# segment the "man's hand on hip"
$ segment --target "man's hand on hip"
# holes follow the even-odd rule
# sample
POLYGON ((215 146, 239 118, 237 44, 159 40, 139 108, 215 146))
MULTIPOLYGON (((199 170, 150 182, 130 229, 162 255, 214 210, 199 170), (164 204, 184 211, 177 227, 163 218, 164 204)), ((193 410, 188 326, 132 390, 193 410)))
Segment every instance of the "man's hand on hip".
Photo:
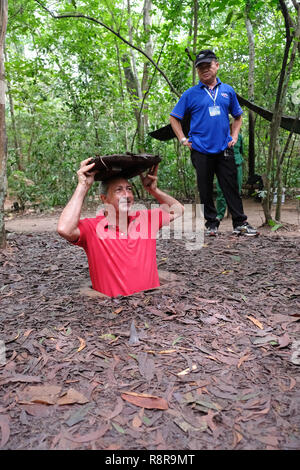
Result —
POLYGON ((232 139, 228 144, 228 146, 229 148, 234 146, 236 143, 238 139, 233 136, 232 135, 232 139))
POLYGON ((187 146, 191 151, 192 149, 192 144, 188 139, 182 143, 183 146, 187 146))

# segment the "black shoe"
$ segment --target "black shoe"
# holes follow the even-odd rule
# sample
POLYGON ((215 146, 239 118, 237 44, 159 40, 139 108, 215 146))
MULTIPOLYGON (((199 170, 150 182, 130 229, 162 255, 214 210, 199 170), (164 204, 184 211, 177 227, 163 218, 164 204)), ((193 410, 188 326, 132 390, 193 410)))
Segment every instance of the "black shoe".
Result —
POLYGON ((258 236, 259 234, 259 233, 256 229, 251 226, 246 222, 234 228, 233 232, 231 233, 238 235, 254 236, 258 236))

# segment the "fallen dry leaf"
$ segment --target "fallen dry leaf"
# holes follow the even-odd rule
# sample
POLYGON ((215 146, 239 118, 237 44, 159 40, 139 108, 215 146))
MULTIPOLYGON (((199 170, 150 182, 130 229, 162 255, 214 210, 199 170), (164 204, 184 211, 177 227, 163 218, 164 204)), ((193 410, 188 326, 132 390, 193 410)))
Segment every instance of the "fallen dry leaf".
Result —
POLYGON ((288 391, 289 389, 289 391, 293 389, 297 383, 295 379, 294 378, 290 378, 290 385, 288 391))
POLYGON ((85 340, 79 337, 78 338, 80 342, 80 345, 78 349, 77 348, 77 352, 79 352, 85 348, 86 347, 86 343, 85 340))
MULTIPOLYGON (((55 347, 55 349, 59 352, 63 352, 61 348, 60 349, 60 345, 63 343, 60 341, 58 341, 55 347)), ((52 341, 56 340, 54 338, 50 338, 50 340, 54 340, 52 341)))
POLYGON ((116 315, 122 312, 123 308, 124 307, 120 307, 114 311, 113 310, 113 314, 117 314, 116 315))
POLYGON ((5 414, 7 415, 0 415, 0 423, 1 435, 0 448, 4 447, 7 442, 8 442, 10 434, 10 429, 9 422, 10 420, 9 415, 5 414))
POLYGON ((237 367, 240 368, 240 366, 241 366, 243 362, 247 361, 250 356, 250 354, 245 354, 247 355, 242 356, 239 360, 237 367))
POLYGON ((90 403, 86 405, 79 408, 75 409, 75 411, 72 410, 71 414, 70 414, 65 422, 67 426, 71 427, 80 422, 85 420, 87 415, 91 409, 92 405, 90 403))
POLYGON ((139 428, 142 424, 142 422, 138 414, 136 414, 133 419, 132 422, 132 426, 135 428, 139 428))
POLYGON ((132 345, 136 345, 140 344, 139 338, 137 333, 134 321, 131 322, 130 331, 129 344, 132 345))
POLYGON ((206 430, 207 429, 207 425, 205 421, 199 422, 199 425, 195 426, 192 425, 186 421, 181 417, 179 418, 175 418, 174 421, 176 425, 186 433, 187 433, 190 431, 198 432, 202 432, 206 430))
POLYGON ((10 339, 5 340, 5 344, 9 344, 9 343, 13 342, 19 338, 20 334, 20 332, 18 332, 17 335, 10 339))
POLYGON ((34 331, 34 329, 30 329, 26 331, 25 331, 23 335, 26 339, 30 334, 30 333, 34 331))
POLYGON ((278 438, 275 436, 256 436, 256 439, 265 444, 276 448, 278 444, 278 438))
POLYGON ((118 397, 116 405, 113 411, 109 412, 102 412, 101 414, 105 419, 110 420, 114 418, 120 414, 122 412, 123 408, 123 401, 119 398, 118 397))
POLYGON ((18 399, 20 404, 25 404, 38 403, 50 405, 58 404, 59 405, 78 403, 83 404, 88 402, 87 398, 79 392, 71 388, 62 396, 60 397, 61 390, 61 386, 53 385, 43 385, 39 386, 29 386, 22 391, 18 393, 18 399))
POLYGON ((111 444, 107 447, 104 449, 103 450, 113 451, 121 449, 122 446, 121 445, 112 443, 113 444, 111 444))
POLYGON ((41 382, 41 378, 37 376, 31 376, 23 374, 15 374, 17 375, 7 377, 0 380, 0 385, 5 385, 3 384, 18 382, 28 382, 26 383, 35 382, 41 382))
POLYGON ((74 442, 81 443, 92 441, 96 440, 100 438, 110 429, 110 425, 109 424, 105 424, 95 431, 93 431, 84 435, 82 435, 74 436, 66 432, 64 432, 64 436, 65 438, 74 442))
POLYGON ((156 351, 152 350, 147 350, 146 353, 157 354, 170 354, 179 352, 175 349, 171 349, 167 350, 156 351))
POLYGON ((21 408, 25 410, 27 414, 40 418, 49 416, 49 410, 48 406, 44 404, 34 403, 32 404, 22 405, 21 408))
POLYGON ((57 404, 60 405, 72 404, 76 403, 83 404, 87 403, 89 400, 82 394, 76 390, 72 388, 70 388, 65 395, 64 395, 57 399, 57 404))
POLYGON ((22 392, 18 392, 18 398, 20 403, 23 404, 37 403, 52 404, 56 403, 61 390, 61 386, 51 385, 43 385, 39 386, 30 386, 26 387, 22 392))
POLYGON ((178 351, 175 349, 171 349, 169 350, 165 350, 159 351, 159 354, 170 354, 175 353, 178 351))
POLYGON ((139 371, 142 376, 148 381, 151 381, 155 373, 155 365, 153 359, 148 356, 147 353, 139 353, 137 357, 139 367, 139 371))
POLYGON ((168 409, 168 404, 166 400, 162 398, 156 396, 145 394, 140 394, 133 392, 125 392, 121 394, 122 399, 127 401, 135 405, 143 408, 152 409, 160 409, 164 410, 168 409))
POLYGON ((234 435, 233 442, 233 448, 235 448, 240 441, 241 441, 243 437, 241 433, 234 429, 233 431, 234 435))
POLYGON ((183 376, 186 375, 192 371, 193 371, 197 369, 197 365, 193 364, 191 368, 188 368, 176 374, 179 376, 183 376))
POLYGON ((284 335, 278 338, 278 342, 279 344, 278 348, 284 348, 289 345, 291 341, 289 336, 286 334, 284 334, 284 335))
POLYGON ((258 328, 263 329, 264 329, 264 328, 261 322, 253 317, 252 316, 248 316, 245 318, 247 318, 255 324, 258 328))

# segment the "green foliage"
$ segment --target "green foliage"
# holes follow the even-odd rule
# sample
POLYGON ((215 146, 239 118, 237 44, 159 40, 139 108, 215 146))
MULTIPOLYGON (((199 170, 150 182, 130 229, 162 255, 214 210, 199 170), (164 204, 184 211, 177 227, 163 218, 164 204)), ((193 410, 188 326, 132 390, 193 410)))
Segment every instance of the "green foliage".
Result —
POLYGON ((276 231, 284 225, 273 220, 270 220, 269 219, 268 224, 271 228, 271 231, 276 231))
POLYGON ((25 207, 26 202, 30 201, 35 203, 37 195, 35 192, 34 183, 25 176, 24 172, 17 170, 10 173, 8 177, 8 183, 11 193, 19 202, 21 209, 25 207))
MULTIPOLYGON (((137 128, 132 98, 128 92, 121 59, 125 54, 129 59, 128 66, 132 69, 132 49, 100 24, 80 18, 53 19, 35 0, 16 0, 9 3, 9 21, 6 42, 7 60, 5 66, 9 90, 7 94, 8 174, 8 189, 23 203, 28 201, 49 207, 66 204, 76 184, 76 174, 80 161, 95 154, 108 154, 130 150, 137 128)), ((249 49, 245 21, 245 11, 247 6, 254 28, 256 57, 255 68, 255 102, 268 109, 273 109, 284 46, 285 26, 276 0, 261 1, 253 0, 200 0, 199 4, 197 48, 214 48, 220 60, 220 78, 233 86, 241 95, 248 97, 248 63, 249 49)), ((142 26, 142 0, 131 0, 132 43, 144 50, 150 36, 154 45, 153 58, 179 93, 192 86, 192 64, 184 49, 192 49, 193 2, 189 0, 153 0, 152 26, 146 34, 142 26)), ((168 124, 169 114, 177 100, 164 79, 151 64, 149 71, 152 82, 144 104, 144 116, 147 123, 143 146, 146 152, 160 153, 163 160, 160 166, 159 179, 161 187, 181 198, 193 197, 195 189, 195 173, 187 152, 181 155, 175 141, 163 143, 151 139, 146 132, 168 124)), ((50 1, 44 0, 43 5, 58 14, 72 11, 96 18, 129 41, 127 2, 102 0, 50 1)), ((299 136, 288 151, 283 167, 284 187, 300 187, 299 136)), ((269 140, 269 122, 256 118, 256 173, 264 173, 269 140)), ((299 107, 294 101, 300 69, 299 60, 293 70, 284 115, 298 115, 299 107)), ((138 79, 142 81, 145 57, 134 51, 138 79)), ((247 113, 245 108, 243 132, 247 156, 247 113)), ((279 147, 283 149, 288 135, 287 131, 280 131, 279 147)), ((295 20, 295 11, 290 7, 290 16, 295 20)), ((275 161, 270 177, 274 177, 275 161)))

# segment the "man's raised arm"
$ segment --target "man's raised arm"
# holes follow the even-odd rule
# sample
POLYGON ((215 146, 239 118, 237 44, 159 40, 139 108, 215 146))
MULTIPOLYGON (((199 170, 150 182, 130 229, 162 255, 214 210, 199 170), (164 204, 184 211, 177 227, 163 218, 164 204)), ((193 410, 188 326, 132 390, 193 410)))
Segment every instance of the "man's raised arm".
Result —
POLYGON ((57 231, 62 237, 71 242, 74 242, 78 240, 80 235, 80 231, 78 225, 80 218, 83 202, 87 193, 94 181, 95 172, 88 174, 93 168, 94 164, 87 164, 91 159, 90 157, 89 159, 82 161, 80 168, 77 172, 78 179, 78 183, 73 195, 61 214, 58 222, 57 231))
POLYGON ((183 215, 184 211, 184 207, 181 203, 171 196, 161 190, 157 186, 157 179, 158 165, 155 165, 146 176, 140 175, 142 183, 147 192, 153 196, 162 206, 165 211, 166 206, 170 215, 170 221, 171 221, 183 215))

